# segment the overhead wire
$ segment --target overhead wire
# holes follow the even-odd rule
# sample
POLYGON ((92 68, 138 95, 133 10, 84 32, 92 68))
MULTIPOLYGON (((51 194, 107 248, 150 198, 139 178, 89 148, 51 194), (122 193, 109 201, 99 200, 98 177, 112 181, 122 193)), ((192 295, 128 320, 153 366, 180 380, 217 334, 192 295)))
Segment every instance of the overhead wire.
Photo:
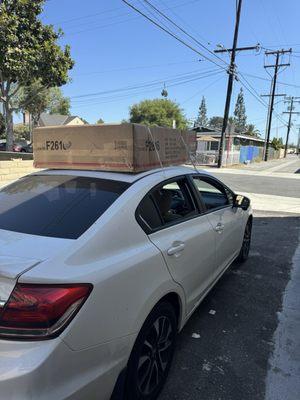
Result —
POLYGON ((172 79, 156 80, 148 82, 145 82, 139 85, 129 86, 121 88, 110 90, 93 93, 71 96, 72 100, 76 102, 85 101, 83 102, 94 100, 100 96, 109 95, 117 95, 118 93, 122 93, 131 92, 137 90, 151 88, 156 87, 160 87, 163 83, 167 83, 169 88, 170 87, 191 82, 212 76, 214 76, 222 72, 222 71, 216 69, 200 73, 192 74, 183 74, 172 79))
POLYGON ((167 29, 166 29, 157 22, 133 5, 126 0, 122 0, 122 2, 126 4, 136 12, 138 13, 148 20, 157 27, 175 39, 182 44, 210 62, 214 64, 220 68, 222 68, 227 71, 227 68, 221 66, 216 62, 204 54, 188 43, 175 34, 174 34, 167 29))
POLYGON ((146 3, 147 4, 158 13, 162 16, 173 25, 183 33, 191 39, 197 44, 201 47, 207 51, 216 58, 220 61, 226 64, 226 66, 228 66, 228 62, 227 64, 222 58, 218 56, 206 46, 202 44, 202 43, 180 26, 176 23, 169 17, 164 13, 156 7, 148 0, 143 0, 145 4, 146 3))
POLYGON ((128 67, 113 69, 106 70, 92 71, 90 72, 72 75, 72 77, 93 75, 109 73, 116 72, 121 72, 132 71, 162 67, 166 67, 186 64, 199 63, 199 60, 194 60, 192 61, 171 62, 169 63, 159 64, 145 65, 133 67, 128 67))
MULTIPOLYGON (((107 98, 93 99, 89 100, 91 101, 86 101, 81 104, 75 103, 77 104, 73 105, 74 108, 79 107, 89 107, 94 106, 100 104, 105 104, 125 99, 132 98, 136 97, 138 95, 142 95, 146 93, 149 93, 156 92, 158 88, 156 87, 152 87, 146 89, 140 90, 133 93, 129 93, 121 95, 106 97, 107 98)), ((204 76, 206 77, 192 79, 181 82, 168 85, 168 88, 177 86, 182 85, 196 81, 197 81, 204 78, 208 78, 209 76, 204 76)), ((211 74, 210 77, 214 76, 216 75, 211 74)), ((203 88, 202 91, 206 90, 206 88, 203 88)), ((215 81, 211 84, 216 83, 216 79, 215 81)), ((221 73, 221 71, 218 72, 221 73)))

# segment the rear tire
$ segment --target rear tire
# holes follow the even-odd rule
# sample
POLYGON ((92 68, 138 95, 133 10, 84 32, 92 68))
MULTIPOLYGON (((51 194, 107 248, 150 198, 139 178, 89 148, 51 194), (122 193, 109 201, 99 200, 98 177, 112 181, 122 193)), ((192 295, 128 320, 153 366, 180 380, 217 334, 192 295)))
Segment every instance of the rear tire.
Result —
POLYGON ((173 306, 167 302, 161 302, 152 311, 145 322, 139 334, 133 349, 128 363, 125 390, 125 399, 130 400, 155 400, 162 389, 167 378, 173 357, 176 342, 177 330, 177 318, 173 306))
POLYGON ((239 262, 244 262, 248 259, 249 255, 250 248, 251 244, 252 226, 252 221, 253 220, 249 219, 246 226, 243 239, 243 243, 239 254, 237 259, 238 259, 239 262))

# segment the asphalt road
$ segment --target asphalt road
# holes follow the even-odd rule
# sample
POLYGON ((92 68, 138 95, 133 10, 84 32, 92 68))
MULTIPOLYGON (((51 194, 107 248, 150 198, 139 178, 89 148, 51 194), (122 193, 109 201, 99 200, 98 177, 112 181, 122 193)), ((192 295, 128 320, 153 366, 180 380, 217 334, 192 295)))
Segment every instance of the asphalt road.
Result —
POLYGON ((290 197, 299 198, 300 196, 300 180, 284 178, 275 175, 277 174, 275 173, 270 176, 245 175, 237 174, 231 174, 219 172, 214 170, 210 172, 231 188, 238 193, 239 192, 246 192, 290 197))
POLYGON ((209 172, 213 174, 230 187, 237 192, 244 192, 280 196, 299 198, 300 196, 300 181, 299 177, 300 169, 300 158, 293 156, 285 160, 280 160, 276 162, 264 163, 255 164, 245 168, 232 170, 230 172, 223 169, 219 170, 215 168, 210 169, 209 172), (252 171, 252 175, 248 174, 252 171))
MULTIPOLYGON (((179 336, 175 358, 167 384, 158 400, 265 400, 266 380, 271 356, 274 349, 274 333, 278 325, 278 313, 281 309, 283 294, 289 280, 293 256, 297 248, 300 229, 300 217, 278 216, 256 213, 253 229, 253 242, 250 257, 247 262, 241 265, 237 263, 230 268, 198 308, 179 336), (192 338, 193 333, 201 334, 199 339, 192 338), (216 310, 215 315, 210 314, 209 310, 216 310)), ((300 400, 287 393, 283 400, 300 400)), ((275 374, 280 372, 273 368, 275 374)))

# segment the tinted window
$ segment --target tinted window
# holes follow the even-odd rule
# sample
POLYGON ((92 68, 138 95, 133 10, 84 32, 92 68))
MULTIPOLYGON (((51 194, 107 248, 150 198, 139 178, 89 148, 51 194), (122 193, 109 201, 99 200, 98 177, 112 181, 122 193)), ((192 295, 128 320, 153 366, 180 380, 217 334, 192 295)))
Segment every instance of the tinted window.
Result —
POLYGON ((75 239, 84 233, 112 204, 129 185, 128 183, 84 177, 37 175, 24 178, 0 190, 0 229, 36 235, 75 239))
POLYGON ((196 214, 196 209, 191 197, 185 178, 180 180, 176 181, 165 184, 155 190, 152 194, 155 201, 160 212, 162 219, 165 224, 182 220, 182 219, 187 218, 196 214))
POLYGON ((228 198, 224 187, 219 183, 206 180, 196 177, 193 178, 196 187, 199 192, 207 210, 211 210, 219 208, 229 204, 228 198))
POLYGON ((146 196, 142 201, 139 206, 138 209, 138 213, 139 221, 144 229, 148 231, 156 229, 162 225, 162 222, 159 214, 151 197, 150 196, 146 196))

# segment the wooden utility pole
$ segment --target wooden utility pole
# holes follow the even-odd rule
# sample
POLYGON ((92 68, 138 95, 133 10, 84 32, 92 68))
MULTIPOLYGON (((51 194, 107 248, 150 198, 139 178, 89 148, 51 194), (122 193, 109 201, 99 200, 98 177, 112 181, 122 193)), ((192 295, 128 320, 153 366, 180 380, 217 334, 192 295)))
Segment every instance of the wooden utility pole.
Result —
POLYGON ((220 142, 219 151, 218 164, 218 168, 222 167, 223 150, 224 148, 225 137, 229 114, 231 98, 234 78, 235 74, 235 60, 238 37, 240 19, 242 3, 242 0, 239 0, 238 3, 236 17, 235 29, 232 49, 231 50, 231 59, 229 68, 228 72, 229 76, 228 80, 227 93, 225 107, 224 112, 224 116, 220 142))
POLYGON ((295 102, 300 103, 299 99, 300 97, 291 96, 293 97, 288 97, 285 103, 289 103, 287 112, 283 112, 283 114, 289 114, 289 120, 287 128, 286 142, 285 145, 284 157, 286 158, 287 154, 289 137, 291 127, 292 123, 292 115, 297 114, 295 115, 299 115, 300 113, 300 112, 294 112, 294 104, 295 102))
MULTIPOLYGON (((272 94, 263 94, 265 95, 261 95, 261 97, 268 97, 269 99, 269 104, 267 118, 267 122, 266 131, 267 133, 269 120, 270 112, 270 104, 272 96, 272 94)), ((265 135, 265 140, 263 152, 263 158, 262 156, 263 161, 265 159, 266 149, 267 139, 265 135)), ((275 94, 274 97, 286 97, 286 94, 275 94)))
POLYGON ((290 66, 290 64, 289 63, 285 64, 279 64, 280 56, 286 53, 291 53, 293 49, 285 50, 281 49, 283 50, 271 51, 267 51, 264 53, 268 56, 269 55, 276 55, 276 61, 274 65, 267 65, 263 68, 274 68, 274 75, 272 80, 271 89, 271 99, 269 107, 267 126, 265 148, 264 161, 268 160, 269 145, 271 128, 272 124, 272 119, 274 107, 274 102, 276 90, 276 86, 278 73, 280 67, 286 66, 290 66))
POLYGON ((234 35, 232 48, 226 49, 218 49, 213 52, 218 53, 223 53, 227 52, 231 55, 230 64, 228 70, 229 77, 228 78, 228 82, 226 99, 224 113, 220 143, 219 147, 218 168, 221 168, 223 159, 224 145, 229 115, 233 84, 235 77, 236 69, 235 60, 237 51, 240 51, 257 49, 259 45, 238 48, 237 46, 239 29, 240 18, 242 5, 242 0, 238 0, 236 14, 236 18, 234 35))

